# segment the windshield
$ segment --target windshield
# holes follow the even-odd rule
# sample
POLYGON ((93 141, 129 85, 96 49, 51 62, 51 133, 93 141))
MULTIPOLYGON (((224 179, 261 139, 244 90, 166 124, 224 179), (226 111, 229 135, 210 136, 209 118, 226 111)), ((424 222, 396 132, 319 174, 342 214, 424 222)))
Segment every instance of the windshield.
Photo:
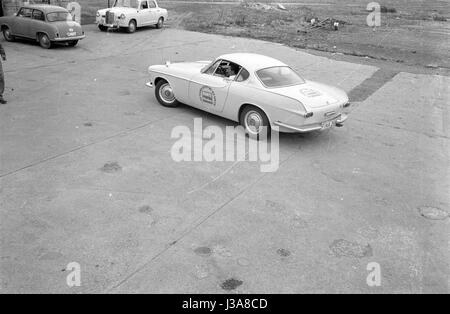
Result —
POLYGON ((266 68, 256 72, 258 77, 265 86, 271 88, 288 86, 297 85, 305 83, 304 79, 302 78, 294 71, 290 67, 284 66, 280 66, 276 67, 266 68))
POLYGON ((116 0, 113 6, 116 7, 125 7, 134 8, 138 8, 138 1, 136 0, 116 0))
POLYGON ((70 13, 61 11, 62 12, 55 12, 49 13, 47 14, 47 18, 48 22, 67 21, 72 21, 73 19, 71 14, 70 13))

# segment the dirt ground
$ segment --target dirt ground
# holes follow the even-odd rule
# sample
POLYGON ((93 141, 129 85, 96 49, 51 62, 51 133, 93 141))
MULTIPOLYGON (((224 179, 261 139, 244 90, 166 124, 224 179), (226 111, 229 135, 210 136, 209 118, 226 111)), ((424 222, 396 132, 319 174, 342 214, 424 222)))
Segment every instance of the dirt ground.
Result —
MULTIPOLYGON (((283 3, 287 10, 280 10, 273 3, 269 8, 262 4, 269 0, 257 1, 228 1, 224 2, 194 1, 160 1, 160 6, 169 9, 169 23, 171 27, 202 32, 260 39, 284 44, 293 47, 359 56, 411 65, 434 68, 450 68, 450 7, 446 1, 401 0, 387 1, 380 1, 380 5, 391 13, 382 13, 380 27, 369 27, 366 21, 368 14, 366 7, 370 1, 346 0, 342 1, 332 0, 320 0, 306 3, 292 0, 283 3), (329 22, 325 28, 310 28, 310 21, 313 17, 320 21, 340 21, 338 31, 334 31, 329 22)), ((95 13, 98 8, 105 7, 106 0, 89 1, 85 5, 83 0, 83 23, 92 23, 95 19, 95 13)))

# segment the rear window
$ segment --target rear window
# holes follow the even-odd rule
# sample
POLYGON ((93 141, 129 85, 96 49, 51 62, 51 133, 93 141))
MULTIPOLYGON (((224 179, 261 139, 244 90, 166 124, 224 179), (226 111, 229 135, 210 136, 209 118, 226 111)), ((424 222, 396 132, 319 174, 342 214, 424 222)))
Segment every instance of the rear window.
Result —
POLYGON ((56 12, 48 13, 47 16, 47 20, 50 22, 67 21, 71 21, 73 20, 72 16, 69 12, 65 12, 61 11, 62 12, 56 12))
POLYGON ((288 86, 297 85, 305 83, 304 79, 300 77, 297 73, 287 66, 280 66, 276 67, 272 67, 259 70, 256 73, 261 82, 267 87, 272 88, 288 86))

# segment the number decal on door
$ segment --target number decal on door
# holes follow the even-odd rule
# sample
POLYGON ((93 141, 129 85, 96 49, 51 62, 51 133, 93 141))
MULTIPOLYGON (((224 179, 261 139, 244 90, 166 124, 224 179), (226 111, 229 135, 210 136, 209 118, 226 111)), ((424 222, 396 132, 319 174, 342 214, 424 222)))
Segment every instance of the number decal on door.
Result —
POLYGON ((211 88, 207 86, 204 86, 200 89, 199 96, 202 103, 202 104, 211 106, 215 106, 216 104, 216 97, 214 92, 211 88))

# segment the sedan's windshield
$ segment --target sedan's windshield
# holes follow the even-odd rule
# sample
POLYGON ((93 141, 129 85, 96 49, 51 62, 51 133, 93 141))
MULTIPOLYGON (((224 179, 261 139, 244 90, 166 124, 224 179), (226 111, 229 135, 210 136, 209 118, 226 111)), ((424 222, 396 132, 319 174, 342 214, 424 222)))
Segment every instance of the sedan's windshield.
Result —
POLYGON ((113 6, 116 7, 125 7, 134 8, 138 8, 138 1, 136 0, 116 0, 113 6))
POLYGON ((290 67, 284 66, 276 66, 278 67, 273 67, 262 69, 256 72, 258 77, 265 86, 271 88, 288 86, 297 85, 305 83, 304 79, 302 78, 294 71, 290 67))
POLYGON ((55 12, 49 13, 47 14, 47 18, 48 22, 68 21, 72 21, 73 19, 71 14, 70 13, 61 11, 62 12, 55 12))

